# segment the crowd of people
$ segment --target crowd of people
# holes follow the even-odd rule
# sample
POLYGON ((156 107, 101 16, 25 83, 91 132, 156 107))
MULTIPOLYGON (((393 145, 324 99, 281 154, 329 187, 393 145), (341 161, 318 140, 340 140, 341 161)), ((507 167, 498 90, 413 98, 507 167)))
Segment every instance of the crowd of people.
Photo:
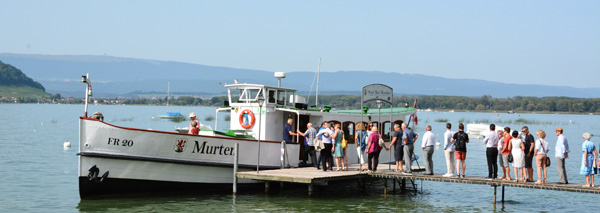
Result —
MULTIPOLYGON (((487 179, 493 179, 517 182, 533 182, 537 184, 545 184, 547 179, 547 166, 551 165, 549 144, 546 138, 546 132, 542 130, 536 131, 537 141, 526 125, 521 128, 521 134, 507 127, 497 130, 495 124, 490 124, 489 131, 482 141, 486 147, 486 157, 488 168, 488 174, 487 179), (537 180, 534 181, 534 157, 537 170, 537 180), (511 175, 511 165, 514 177, 511 175), (501 176, 497 177, 500 169, 501 176)), ((415 159, 414 152, 414 144, 420 136, 408 128, 407 123, 400 122, 393 125, 394 131, 390 133, 390 145, 386 146, 376 126, 371 123, 364 125, 358 122, 354 139, 360 165, 359 171, 371 172, 377 171, 381 151, 394 149, 395 171, 407 175, 412 175, 411 165, 415 159)), ((297 133, 305 137, 305 150, 306 156, 310 156, 313 166, 324 171, 331 170, 336 166, 336 171, 348 170, 348 163, 344 139, 344 134, 339 124, 331 124, 324 121, 319 130, 312 128, 311 122, 307 126, 307 131, 297 133), (321 152, 317 160, 315 152, 321 152)), ((459 123, 457 132, 452 131, 452 124, 447 122, 443 146, 447 170, 443 177, 464 178, 466 170, 467 145, 470 141, 463 124, 459 123)), ((586 184, 582 187, 594 187, 594 180, 593 175, 598 171, 597 166, 600 162, 597 149, 590 140, 592 135, 584 132, 582 150, 583 154, 580 173, 586 177, 586 184)), ((564 135, 562 128, 556 128, 555 133, 558 138, 555 147, 555 162, 559 179, 558 184, 569 184, 564 161, 569 158, 570 149, 568 141, 564 135)), ((425 170, 424 175, 433 175, 433 157, 436 138, 431 126, 427 125, 424 133, 421 138, 421 148, 425 170)))

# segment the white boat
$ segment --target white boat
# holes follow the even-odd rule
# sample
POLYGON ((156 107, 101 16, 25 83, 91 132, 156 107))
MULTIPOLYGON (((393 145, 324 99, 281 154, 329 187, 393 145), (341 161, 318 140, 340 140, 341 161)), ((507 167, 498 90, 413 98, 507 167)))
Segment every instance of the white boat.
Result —
MULTIPOLYGON (((165 114, 167 115, 159 115, 159 118, 162 119, 182 120, 185 120, 185 118, 181 113, 177 112, 168 112, 165 114)), ((168 111, 169 106, 170 94, 170 82, 168 82, 168 91, 166 107, 167 105, 167 111, 168 111)))
MULTIPOLYGON (((471 136, 475 137, 480 138, 479 136, 485 137, 490 131, 490 124, 485 124, 481 123, 475 124, 477 123, 470 123, 472 124, 467 124, 465 132, 471 136)), ((495 127, 495 131, 502 130, 504 129, 504 127, 496 125, 495 127)))
MULTIPOLYGON (((407 107, 367 110, 363 113, 359 110, 332 110, 328 108, 308 108, 306 103, 301 103, 303 98, 296 95, 296 90, 278 87, 254 84, 232 84, 226 86, 229 98, 229 106, 216 109, 217 117, 219 112, 228 112, 231 117, 228 131, 218 131, 218 122, 213 130, 201 130, 199 135, 116 126, 97 119, 87 117, 87 100, 86 96, 86 112, 79 120, 79 192, 82 199, 105 195, 186 190, 202 191, 207 186, 231 185, 233 180, 234 152, 235 143, 239 143, 239 171, 251 171, 280 168, 284 158, 284 164, 293 167, 299 167, 301 147, 296 141, 303 141, 302 136, 296 136, 293 143, 282 143, 282 132, 288 118, 294 118, 293 130, 298 129, 304 132, 309 121, 317 127, 324 121, 341 123, 347 140, 350 144, 346 154, 352 164, 358 161, 353 139, 356 125, 363 118, 365 122, 376 122, 385 140, 389 141, 391 121, 405 120, 407 116, 417 113, 413 107, 407 107)), ((380 162, 386 163, 390 158, 390 152, 381 151, 380 162)), ((240 184, 257 182, 239 180, 240 184)))

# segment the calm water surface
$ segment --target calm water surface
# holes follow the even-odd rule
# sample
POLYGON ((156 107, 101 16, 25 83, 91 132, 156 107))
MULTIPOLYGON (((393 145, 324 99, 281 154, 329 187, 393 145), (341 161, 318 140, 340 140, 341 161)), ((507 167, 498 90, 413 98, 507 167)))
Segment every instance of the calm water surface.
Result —
MULTIPOLYGON (((78 119, 83 113, 83 105, 0 104, 0 212, 83 212, 106 211, 131 212, 154 211, 200 212, 213 211, 223 212, 322 211, 343 212, 347 211, 384 212, 409 211, 552 211, 589 211, 591 207, 599 206, 600 195, 516 188, 506 188, 506 205, 492 205, 493 187, 482 185, 470 185, 450 183, 423 182, 423 194, 409 193, 383 196, 383 182, 372 181, 368 183, 366 192, 361 192, 354 182, 337 183, 320 189, 314 197, 308 197, 306 187, 291 188, 265 195, 261 190, 240 191, 238 196, 231 196, 231 188, 227 187, 218 192, 199 194, 171 195, 95 200, 79 200, 77 179, 78 119), (73 143, 71 149, 63 149, 63 144, 67 139, 73 143)), ((571 148, 571 158, 567 160, 569 182, 584 183, 586 178, 578 174, 581 161, 581 134, 585 132, 600 134, 599 116, 580 115, 530 114, 512 114, 500 113, 498 119, 496 113, 470 113, 418 112, 420 122, 416 129, 419 134, 423 135, 425 125, 432 125, 438 141, 443 138, 445 122, 435 122, 445 118, 456 127, 459 120, 470 122, 491 122, 519 129, 524 125, 515 121, 522 117, 533 132, 543 128, 547 133, 551 148, 550 155, 554 156, 554 146, 556 139, 553 128, 563 127, 571 148)), ((167 111, 166 107, 152 106, 92 106, 88 110, 103 112, 106 121, 115 125, 158 130, 173 131, 175 127, 186 127, 188 122, 176 123, 155 118, 167 111)), ((484 146, 477 138, 473 138, 468 146, 467 165, 467 175, 487 176, 487 169, 484 146)), ((168 111, 178 111, 185 115, 195 111, 201 121, 214 127, 214 121, 205 121, 206 116, 215 116, 213 107, 170 107, 168 111)), ((437 148, 434 154, 434 173, 446 172, 443 150, 437 148)), ((548 181, 557 181, 555 164, 549 168, 548 181)), ((225 114, 219 114, 219 129, 228 127, 224 121, 225 114)), ((592 140, 596 145, 600 141, 595 136, 592 140)), ((380 169, 387 169, 388 165, 380 165, 380 169)), ((420 149, 415 148, 416 154, 421 155, 420 149)))

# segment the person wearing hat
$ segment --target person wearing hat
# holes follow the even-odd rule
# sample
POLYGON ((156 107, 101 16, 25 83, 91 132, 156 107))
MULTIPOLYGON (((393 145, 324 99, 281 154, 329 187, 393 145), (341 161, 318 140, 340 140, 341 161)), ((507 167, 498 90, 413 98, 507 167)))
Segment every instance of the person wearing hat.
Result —
POLYGON ((567 139, 564 137, 562 128, 557 128, 555 129, 556 133, 556 136, 558 136, 557 142, 555 148, 555 153, 557 169, 560 181, 558 184, 568 184, 568 181, 565 166, 565 159, 568 159, 569 147, 567 139))
POLYGON ((191 121, 195 121, 195 126, 191 125, 194 123, 192 122, 190 122, 189 129, 190 130, 194 129, 192 128, 197 128, 199 129, 201 124, 196 118, 196 114, 193 112, 192 111, 189 115, 189 117, 191 121))

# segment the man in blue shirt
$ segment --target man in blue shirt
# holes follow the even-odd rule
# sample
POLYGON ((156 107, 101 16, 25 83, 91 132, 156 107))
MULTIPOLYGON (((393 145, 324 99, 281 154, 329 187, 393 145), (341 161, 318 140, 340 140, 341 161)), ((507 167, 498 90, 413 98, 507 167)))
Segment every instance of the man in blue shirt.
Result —
POLYGON ((292 136, 296 136, 297 134, 292 131, 293 118, 289 118, 286 125, 284 126, 283 133, 283 141, 285 141, 287 143, 291 143, 292 141, 292 136))
POLYGON ((414 142, 418 137, 411 129, 407 128, 407 123, 402 123, 401 127, 403 132, 404 153, 404 161, 406 166, 405 166, 403 174, 407 175, 411 175, 412 173, 412 158, 414 150, 413 142, 414 144, 414 142))

